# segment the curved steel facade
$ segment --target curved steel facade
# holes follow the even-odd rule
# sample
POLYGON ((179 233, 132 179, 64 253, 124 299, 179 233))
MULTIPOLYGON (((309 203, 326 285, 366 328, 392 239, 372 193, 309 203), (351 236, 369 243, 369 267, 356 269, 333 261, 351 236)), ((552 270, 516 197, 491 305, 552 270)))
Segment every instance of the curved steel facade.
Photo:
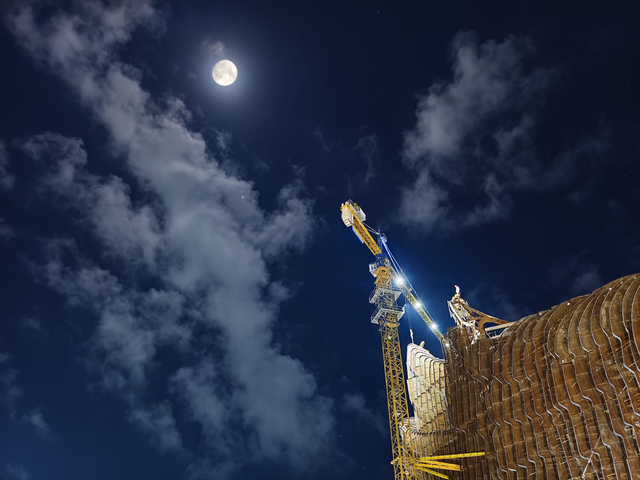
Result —
POLYGON ((417 442, 419 454, 459 453, 485 451, 487 457, 462 461, 463 473, 449 473, 449 478, 472 479, 640 479, 640 278, 640 273, 614 281, 590 294, 569 300, 548 310, 524 318, 508 328, 499 336, 472 342, 473 336, 465 327, 455 327, 448 330, 444 362, 415 345, 410 345, 407 353, 409 392, 416 417, 413 423, 414 438, 430 438, 435 440, 417 442), (444 406, 434 403, 439 397, 444 382, 447 402, 444 406))

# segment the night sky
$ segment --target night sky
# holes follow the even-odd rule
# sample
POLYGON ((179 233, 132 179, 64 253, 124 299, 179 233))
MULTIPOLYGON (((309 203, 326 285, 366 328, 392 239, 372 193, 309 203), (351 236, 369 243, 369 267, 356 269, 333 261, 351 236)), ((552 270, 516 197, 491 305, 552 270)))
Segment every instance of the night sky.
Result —
MULTIPOLYGON (((389 246, 443 332, 454 324, 445 307, 457 283, 472 307, 512 321, 640 270, 640 4, 634 2, 516 4, 431 2, 383 5, 203 2, 150 3, 138 0, 128 3, 16 1, 0 5, 0 249, 0 478, 5 480, 210 479, 391 479, 392 469, 379 332, 370 322, 371 254, 341 222, 339 205, 351 197, 363 207, 370 225, 387 233, 389 246), (214 83, 210 70, 220 59, 232 60, 240 71, 236 82, 225 88, 214 83)), ((400 328, 404 353, 411 321, 416 338, 439 357, 441 348, 414 311, 407 313, 400 328)))

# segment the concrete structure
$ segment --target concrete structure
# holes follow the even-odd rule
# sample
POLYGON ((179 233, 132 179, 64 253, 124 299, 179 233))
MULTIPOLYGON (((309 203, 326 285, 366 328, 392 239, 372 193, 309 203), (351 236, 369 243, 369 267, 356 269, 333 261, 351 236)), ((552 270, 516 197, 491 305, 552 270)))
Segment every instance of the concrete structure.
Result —
MULTIPOLYGON (((450 479, 640 479, 640 273, 614 281, 590 294, 569 300, 546 311, 534 314, 496 330, 478 331, 470 320, 449 329, 443 342, 444 359, 438 359, 418 345, 410 344, 407 350, 407 378, 409 397, 415 413, 410 422, 413 447, 417 456, 422 456, 484 451, 485 457, 460 460, 463 472, 446 472, 450 479)), ((418 471, 419 478, 436 478, 418 471)), ((403 437, 408 440, 405 427, 403 437)))

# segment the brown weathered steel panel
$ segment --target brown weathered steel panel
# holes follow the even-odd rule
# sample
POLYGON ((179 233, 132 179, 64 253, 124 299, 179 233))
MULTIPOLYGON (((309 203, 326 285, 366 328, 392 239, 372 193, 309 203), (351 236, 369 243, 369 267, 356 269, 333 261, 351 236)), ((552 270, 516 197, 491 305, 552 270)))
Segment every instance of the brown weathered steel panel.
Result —
POLYGON ((462 325, 449 329, 444 346, 445 360, 437 359, 416 345, 410 345, 407 356, 410 399, 414 406, 415 417, 411 422, 419 456, 484 451, 487 456, 460 460, 464 471, 449 473, 449 478, 464 479, 640 479, 640 283, 640 273, 616 280, 587 295, 571 299, 546 311, 526 317, 506 329, 499 336, 473 341, 472 332, 462 325), (418 367, 421 361, 429 368, 418 367))

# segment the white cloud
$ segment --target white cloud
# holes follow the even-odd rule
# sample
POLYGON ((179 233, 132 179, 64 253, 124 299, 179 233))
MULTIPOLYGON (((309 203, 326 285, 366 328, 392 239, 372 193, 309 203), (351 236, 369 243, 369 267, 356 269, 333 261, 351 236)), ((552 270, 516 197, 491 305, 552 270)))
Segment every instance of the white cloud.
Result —
POLYGON ((225 153, 229 152, 233 136, 232 136, 231 132, 224 130, 216 130, 215 133, 217 143, 219 148, 221 152, 225 153))
POLYGON ((15 466, 11 464, 6 464, 4 468, 4 473, 3 478, 7 480, 29 480, 30 477, 29 474, 25 468, 21 466, 15 466))
POLYGON ((66 206, 78 208, 87 216, 81 219, 98 232, 98 237, 120 252, 126 252, 135 263, 145 262, 151 269, 156 259, 156 251, 161 241, 155 210, 158 206, 152 200, 139 206, 132 206, 130 187, 120 178, 114 175, 102 180, 86 172, 87 156, 81 139, 65 137, 56 133, 46 132, 15 143, 45 169, 40 177, 38 186, 42 193, 66 206), (90 211, 84 210, 88 206, 92 207, 90 211))
POLYGON ((401 190, 401 194, 399 220, 408 225, 419 225, 420 228, 427 232, 432 230, 436 224, 442 221, 446 218, 451 207, 449 203, 449 195, 445 188, 441 187, 428 170, 424 170, 417 172, 417 176, 412 184, 408 187, 401 190))
POLYGON ((51 431, 49 426, 45 420, 40 407, 33 409, 29 413, 18 416, 16 405, 19 399, 24 395, 24 391, 17 383, 18 370, 11 366, 13 362, 13 358, 8 352, 0 352, 0 404, 4 404, 11 419, 21 421, 32 426, 40 437, 44 439, 51 439, 51 431))
POLYGON ((30 329, 39 333, 44 333, 45 331, 44 327, 42 325, 41 321, 33 317, 24 317, 21 324, 26 328, 30 329))
POLYGON ((532 176, 539 170, 531 138, 535 125, 535 116, 554 75, 552 71, 541 69, 525 69, 524 65, 533 52, 529 40, 510 36, 501 42, 489 41, 479 45, 474 33, 457 33, 452 42, 453 79, 449 82, 435 82, 418 103, 415 128, 405 135, 403 160, 415 179, 401 191, 399 221, 427 232, 437 225, 445 230, 475 226, 507 216, 511 209, 511 194, 519 188, 534 186, 532 176), (460 208, 471 197, 471 205, 460 208))
POLYGON ((45 420, 40 407, 37 408, 32 410, 29 413, 22 416, 22 421, 27 423, 31 425, 39 436, 44 439, 51 439, 51 430, 49 426, 45 420))
POLYGON ((7 168, 9 163, 8 154, 4 141, 0 140, 0 191, 3 190, 7 191, 13 188, 15 179, 14 176, 9 173, 7 168))
POLYGON ((481 190, 486 197, 486 203, 482 205, 477 205, 463 216, 460 221, 462 227, 478 225, 498 219, 505 215, 509 209, 509 199, 503 195, 504 190, 504 186, 500 184, 495 173, 492 172, 487 174, 482 183, 481 190))
POLYGON ((589 294, 604 284, 599 267, 587 259, 588 255, 588 251, 584 250, 576 255, 555 258, 549 270, 549 276, 550 282, 562 295, 569 296, 575 296, 589 294))
POLYGON ((6 240, 10 239, 15 236, 15 231, 12 227, 7 224, 5 220, 1 217, 0 218, 0 240, 6 240))
POLYGON ((603 168, 607 168, 608 164, 604 164, 601 160, 611 147, 611 132, 606 122, 600 122, 594 134, 588 138, 581 139, 566 149, 554 159, 553 165, 542 174, 541 183, 558 188, 565 188, 570 192, 568 196, 575 205, 580 206, 590 197, 599 182, 603 168))
POLYGON ((572 192, 566 197, 581 206, 596 188, 603 156, 611 146, 609 129, 602 121, 591 137, 570 138, 547 160, 540 158, 535 147, 538 117, 555 82, 560 76, 560 71, 535 66, 535 53, 529 39, 510 36, 499 42, 491 40, 479 44, 475 34, 462 32, 454 37, 451 48, 453 78, 449 81, 436 81, 418 101, 415 127, 405 135, 403 161, 413 180, 402 189, 397 219, 403 224, 426 233, 437 227, 439 232, 448 233, 455 230, 482 225, 506 217, 514 210, 517 194, 524 191, 534 193, 571 188, 572 192))
POLYGON ((103 386, 108 390, 122 393, 126 398, 145 386, 148 371, 159 347, 172 346, 179 349, 186 348, 191 337, 191 332, 185 319, 184 296, 175 290, 161 290, 154 288, 143 291, 133 288, 126 289, 115 276, 78 255, 76 243, 65 241, 49 241, 47 253, 49 260, 43 270, 45 280, 53 288, 64 295, 71 305, 89 305, 99 317, 99 322, 94 332, 94 351, 99 354, 98 368, 103 375, 103 386), (65 264, 65 259, 75 254, 79 264, 70 267, 65 264))
POLYGON ((366 163, 366 169, 363 181, 366 186, 375 176, 375 169, 378 158, 378 143, 376 134, 371 134, 371 135, 360 137, 355 147, 355 151, 359 151, 366 163))
POLYGON ((366 401, 363 395, 357 392, 355 393, 348 393, 343 396, 342 403, 342 407, 345 412, 351 415, 354 415, 379 433, 383 436, 388 436, 388 429, 382 416, 366 406, 366 401))
POLYGON ((220 56, 226 52, 226 47, 222 42, 218 40, 216 41, 211 39, 208 35, 201 43, 201 48, 205 51, 214 55, 220 56))
POLYGON ((334 148, 334 142, 327 139, 325 134, 322 131, 318 125, 311 133, 317 140, 325 153, 330 153, 334 148))
POLYGON ((237 465, 233 462, 228 460, 221 462, 213 463, 208 459, 200 459, 192 463, 187 469, 184 476, 186 480, 210 480, 212 477, 212 472, 215 472, 215 478, 225 479, 230 477, 237 468, 237 465))
POLYGON ((571 287, 571 292, 576 295, 587 294, 592 292, 599 287, 603 285, 602 279, 596 266, 592 265, 578 273, 571 287))
POLYGON ((74 188, 73 194, 85 194, 76 184, 78 175, 82 175, 82 168, 87 164, 87 156, 81 139, 65 137, 56 133, 46 132, 46 133, 34 136, 24 141, 17 141, 16 145, 26 154, 35 160, 40 165, 48 168, 46 179, 41 179, 40 184, 50 189, 50 192, 67 194, 65 189, 74 188))
POLYGON ((204 357, 197 366, 182 367, 174 375, 171 380, 174 391, 187 406, 187 409, 192 420, 200 424, 206 440, 209 446, 217 449, 228 450, 228 444, 220 435, 227 429, 232 418, 229 411, 230 407, 227 399, 222 398, 224 389, 220 387, 220 379, 216 372, 215 362, 210 358, 204 357))
POLYGON ((0 352, 0 403, 4 404, 11 418, 14 418, 16 413, 16 409, 15 405, 18 399, 23 396, 23 391, 18 385, 16 381, 18 370, 10 366, 14 358, 9 353, 5 352, 0 352))
POLYGON ((498 113, 503 113, 516 106, 521 106, 532 100, 531 96, 547 85, 548 73, 539 70, 529 74, 524 72, 523 61, 531 50, 529 42, 522 38, 508 37, 502 42, 488 41, 478 46, 476 35, 463 31, 455 36, 452 43, 452 52, 454 77, 452 83, 436 83, 430 88, 429 93, 421 98, 418 104, 416 128, 406 134, 405 152, 407 163, 418 163, 425 160, 425 156, 430 156, 429 160, 439 172, 452 172, 463 160, 455 157, 464 151, 467 136, 476 132, 480 122, 498 113))
POLYGON ((182 451, 183 446, 181 437, 177 429, 175 420, 172 413, 172 407, 170 403, 166 401, 156 405, 135 408, 130 412, 129 417, 130 421, 139 428, 150 436, 157 445, 158 449, 163 452, 171 451, 178 452, 182 451))
POLYGON ((182 442, 172 411, 181 406, 191 420, 200 423, 206 441, 235 442, 234 449, 197 457, 189 474, 207 466, 232 469, 234 451, 250 451, 253 459, 284 460, 300 470, 322 462, 324 454, 330 447, 334 424, 331 399, 318 395, 315 378, 299 361, 287 355, 274 343, 272 330, 282 295, 272 296, 270 264, 306 247, 312 231, 311 203, 304 196, 304 186, 299 179, 281 190, 276 211, 267 212, 258 207, 258 194, 251 183, 224 172, 199 134, 189 130, 190 114, 179 99, 171 97, 159 104, 141 87, 141 72, 115 58, 115 48, 127 41, 134 27, 155 14, 151 6, 143 2, 106 7, 83 1, 81 11, 57 14, 42 24, 29 6, 20 5, 8 22, 18 41, 36 60, 66 81, 109 135, 114 154, 123 155, 134 182, 127 184, 121 178, 96 176, 86 169, 88 159, 80 140, 47 133, 23 141, 20 146, 35 157, 50 156, 40 185, 58 196, 60 207, 74 209, 79 226, 87 228, 102 246, 102 258, 85 259, 82 246, 65 240, 51 241, 44 279, 73 305, 90 306, 99 320, 93 334, 94 366, 102 375, 104 389, 120 394, 129 404, 129 419, 165 450, 178 450, 182 442), (178 402, 150 405, 142 400, 149 376, 159 368, 158 349, 171 347, 188 364, 173 374, 173 385, 180 385, 178 402), (218 416, 231 408, 247 433, 244 438, 234 436, 234 429, 218 416), (215 374, 207 356, 189 362, 189 352, 204 349, 217 357, 215 374), (136 273, 152 274, 156 288, 143 287, 136 273), (204 383, 214 375, 216 388, 204 383), (193 335, 194 327, 206 334, 193 335))

